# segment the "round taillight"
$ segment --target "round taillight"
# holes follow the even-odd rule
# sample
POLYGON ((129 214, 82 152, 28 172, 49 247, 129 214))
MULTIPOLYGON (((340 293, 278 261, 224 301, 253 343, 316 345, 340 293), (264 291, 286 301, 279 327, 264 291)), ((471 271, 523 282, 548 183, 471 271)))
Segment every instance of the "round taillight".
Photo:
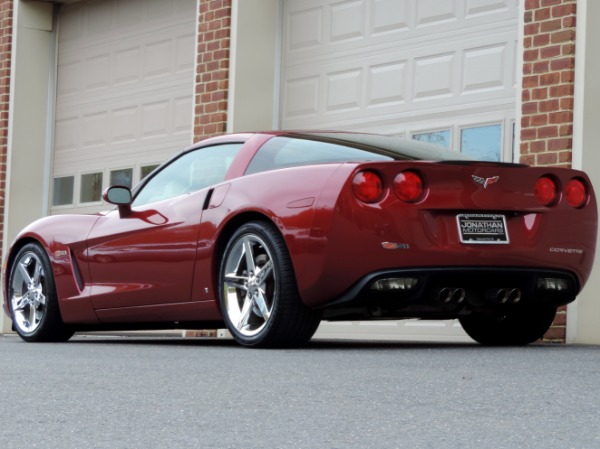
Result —
POLYGON ((554 204, 558 198, 558 187, 556 181, 552 178, 548 176, 543 176, 537 180, 534 190, 536 199, 540 203, 545 206, 550 206, 554 204))
POLYGON ((367 203, 374 203, 382 199, 384 193, 383 182, 382 178, 376 171, 366 170, 357 173, 352 180, 352 186, 355 196, 361 201, 367 203))
POLYGON ((574 178, 567 183, 565 190, 565 194, 567 201, 571 206, 575 208, 579 208, 583 206, 586 202, 588 197, 586 186, 580 179, 574 178))
POLYGON ((413 171, 404 171, 396 176, 394 180, 394 192, 400 199, 406 202, 416 202, 422 199, 425 190, 424 186, 424 182, 421 176, 417 173, 413 171))

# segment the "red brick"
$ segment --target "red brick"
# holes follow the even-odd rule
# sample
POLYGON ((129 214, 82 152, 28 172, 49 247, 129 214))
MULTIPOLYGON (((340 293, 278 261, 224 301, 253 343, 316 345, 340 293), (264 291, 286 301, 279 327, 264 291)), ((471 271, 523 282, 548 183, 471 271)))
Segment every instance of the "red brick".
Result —
POLYGON ((549 20, 541 23, 540 26, 540 30, 542 33, 546 33, 558 30, 562 28, 562 19, 558 18, 558 19, 549 20))
POLYGON ((556 327, 552 326, 546 333, 543 338, 544 340, 549 341, 564 341, 566 337, 566 331, 565 327, 556 327))
POLYGON ((562 45, 561 50, 561 54, 564 56, 571 55, 569 56, 574 56, 575 54, 575 44, 571 42, 572 43, 567 43, 562 45))
POLYGON ((553 7, 551 10, 552 17, 563 17, 576 14, 576 6, 575 2, 571 3, 565 2, 564 3, 553 7))
POLYGON ((521 138, 523 141, 536 139, 537 137, 537 133, 535 128, 525 128, 521 129, 521 138))
POLYGON ((573 69, 575 65, 575 59, 572 57, 564 57, 566 58, 556 59, 551 61, 550 64, 550 69, 553 71, 559 71, 567 69, 573 69))
POLYGON ((547 145, 548 151, 552 151, 556 152, 557 151, 570 149, 572 146, 572 139, 568 138, 558 138, 554 139, 549 139, 547 143, 547 145))
POLYGON ((548 98, 548 87, 540 87, 542 88, 538 88, 532 89, 531 94, 531 98, 534 100, 544 100, 548 98))
POLYGON ((544 47, 550 43, 550 34, 546 33, 544 34, 539 34, 535 36, 533 36, 533 46, 536 47, 544 47))
POLYGON ((537 113, 539 108, 538 103, 539 102, 535 102, 531 102, 523 103, 522 106, 522 113, 525 114, 530 114, 537 113))
POLYGON ((537 137, 540 138, 549 138, 558 137, 558 126, 553 125, 555 126, 549 126, 541 127, 537 128, 537 137))
POLYGON ((556 57, 560 55, 561 55, 561 47, 558 45, 554 45, 552 46, 546 47, 539 50, 539 57, 543 59, 548 59, 556 57))
POLYGON ((522 85, 525 89, 539 86, 539 76, 535 75, 531 75, 533 76, 524 76, 523 78, 522 85))
POLYGON ((568 96, 573 96, 574 90, 574 84, 558 84, 560 85, 550 86, 549 89, 549 96, 552 98, 558 98, 568 96))
POLYGON ((559 136, 563 137, 566 136, 572 136, 573 132, 573 128, 572 124, 564 124, 559 127, 559 136))
POLYGON ((540 29, 540 24, 536 22, 532 23, 529 23, 525 25, 524 30, 524 35, 527 36, 534 36, 538 34, 540 29))
POLYGON ((550 112, 558 110, 559 108, 560 103, 559 103, 558 99, 548 99, 550 100, 540 101, 538 104, 538 108, 539 112, 550 112))
POLYGON ((549 115, 547 114, 537 114, 539 115, 534 115, 530 117, 530 126, 537 127, 547 125, 549 121, 549 115))
POLYGON ((567 16, 562 19, 562 27, 565 28, 575 28, 576 26, 576 16, 567 16))
POLYGON ((536 9, 540 8, 540 0, 525 0, 525 10, 529 10, 536 9))
POLYGON ((561 73, 561 82, 564 83, 573 83, 575 79, 575 74, 574 69, 570 70, 566 70, 562 72, 561 73))
POLYGON ((531 155, 522 155, 520 158, 520 163, 528 165, 535 165, 535 156, 531 155))
POLYGON ((564 31, 559 31, 551 34, 550 41, 552 44, 559 43, 570 42, 575 40, 575 31, 573 30, 562 30, 564 31))
POLYGON ((539 59, 540 54, 540 50, 538 49, 533 49, 529 50, 525 50, 523 54, 524 61, 527 62, 535 61, 539 59))
POLYGON ((533 65, 533 73, 538 74, 546 73, 549 71, 550 65, 550 61, 538 61, 540 62, 535 62, 533 65))
POLYGON ((573 121, 573 112, 569 111, 561 111, 557 112, 554 112, 550 113, 548 117, 549 119, 549 123, 554 124, 559 124, 572 123, 573 121))
POLYGON ((551 17, 551 12, 552 12, 551 8, 542 8, 534 11, 534 20, 538 22, 544 21, 550 19, 551 17))
POLYGON ((540 77, 539 82, 541 86, 548 86, 552 85, 557 84, 560 82, 560 73, 552 72, 548 73, 547 73, 540 75, 540 77))
POLYGON ((565 110, 573 110, 574 106, 574 99, 575 98, 571 97, 560 98, 560 106, 559 104, 560 109, 565 110))
POLYGON ((558 157, 557 153, 549 152, 545 152, 543 153, 539 153, 536 157, 536 161, 537 165, 553 165, 557 163, 558 163, 558 157))
POLYGON ((546 141, 542 140, 538 140, 530 142, 530 152, 533 153, 538 153, 546 151, 547 146, 546 145, 546 141))
POLYGON ((572 154, 571 147, 569 147, 569 151, 562 151, 558 153, 559 157, 559 163, 562 164, 567 164, 570 166, 572 162, 572 154))

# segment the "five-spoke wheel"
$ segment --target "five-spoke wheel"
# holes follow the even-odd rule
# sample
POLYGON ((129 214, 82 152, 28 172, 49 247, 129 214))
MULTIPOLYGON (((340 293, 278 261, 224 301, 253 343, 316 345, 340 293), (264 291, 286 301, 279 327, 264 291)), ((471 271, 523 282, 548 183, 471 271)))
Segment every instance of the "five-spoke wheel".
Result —
POLYGON ((44 251, 36 244, 27 244, 19 251, 11 267, 9 282, 9 304, 13 322, 16 331, 22 338, 28 341, 63 341, 68 339, 72 334, 62 322, 56 296, 53 276, 50 264, 44 251))
POLYGON ((253 222, 242 226, 232 235, 223 255, 220 273, 220 298, 222 310, 227 326, 236 340, 247 346, 290 346, 304 343, 312 337, 320 321, 320 314, 308 308, 301 302, 296 285, 293 269, 286 245, 278 231, 273 225, 263 222, 253 222))

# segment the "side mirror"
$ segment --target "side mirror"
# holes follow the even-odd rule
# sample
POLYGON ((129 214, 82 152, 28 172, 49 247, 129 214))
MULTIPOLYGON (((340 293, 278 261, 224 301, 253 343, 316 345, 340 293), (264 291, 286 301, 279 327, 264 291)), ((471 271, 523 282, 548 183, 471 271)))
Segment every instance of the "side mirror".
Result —
POLYGON ((102 196, 103 200, 111 204, 118 206, 120 217, 124 218, 130 215, 132 211, 131 208, 132 199, 132 195, 131 191, 128 187, 120 186, 111 186, 104 191, 102 196))

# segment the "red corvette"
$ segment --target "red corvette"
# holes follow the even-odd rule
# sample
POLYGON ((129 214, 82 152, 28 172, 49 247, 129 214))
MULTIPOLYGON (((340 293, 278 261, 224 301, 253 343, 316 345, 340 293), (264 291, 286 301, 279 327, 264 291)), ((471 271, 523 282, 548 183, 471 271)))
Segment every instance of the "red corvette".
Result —
POLYGON ((558 307, 574 300, 590 275, 595 251, 597 228, 597 204, 588 176, 577 170, 472 161, 456 153, 423 143, 384 136, 335 132, 281 132, 219 136, 196 144, 158 168, 133 190, 115 185, 104 192, 104 199, 118 208, 98 215, 67 215, 42 218, 22 231, 8 253, 3 284, 6 310, 24 341, 66 341, 74 332, 87 330, 227 327, 239 343, 248 346, 295 346, 310 340, 321 320, 378 320, 412 318, 443 319, 458 318, 467 333, 482 344, 529 344, 542 336, 552 322, 558 307))

